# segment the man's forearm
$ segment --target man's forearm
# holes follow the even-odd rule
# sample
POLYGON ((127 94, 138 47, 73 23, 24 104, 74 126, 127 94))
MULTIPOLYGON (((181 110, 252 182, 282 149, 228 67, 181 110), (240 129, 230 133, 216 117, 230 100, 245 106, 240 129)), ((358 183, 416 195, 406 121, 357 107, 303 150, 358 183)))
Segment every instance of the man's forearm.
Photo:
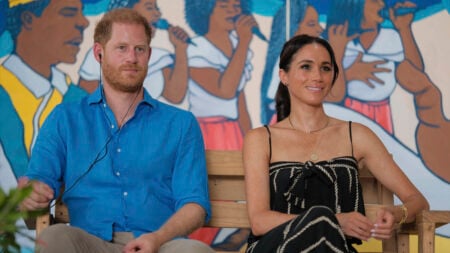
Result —
POLYGON ((184 236, 188 235, 196 229, 200 227, 204 224, 206 212, 201 206, 195 203, 188 203, 176 212, 159 230, 154 232, 159 238, 160 242, 164 243, 176 237, 184 236))

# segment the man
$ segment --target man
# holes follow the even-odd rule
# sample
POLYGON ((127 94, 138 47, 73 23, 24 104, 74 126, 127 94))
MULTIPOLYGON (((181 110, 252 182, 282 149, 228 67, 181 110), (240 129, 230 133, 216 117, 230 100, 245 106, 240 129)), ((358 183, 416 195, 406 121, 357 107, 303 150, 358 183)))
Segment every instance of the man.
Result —
POLYGON ((213 252, 209 247, 198 241, 183 239, 173 240, 187 235, 196 228, 201 227, 210 215, 203 141, 199 127, 192 114, 162 103, 152 98, 143 87, 150 55, 151 28, 143 17, 131 9, 116 9, 104 15, 95 28, 93 52, 102 69, 102 82, 95 92, 78 102, 58 106, 51 114, 42 128, 35 145, 26 178, 19 184, 32 183, 34 192, 22 203, 22 207, 29 210, 46 207, 57 195, 60 188, 64 183, 65 190, 61 197, 68 207, 72 226, 54 225, 44 230, 38 244, 40 252, 190 252, 194 253, 213 252))

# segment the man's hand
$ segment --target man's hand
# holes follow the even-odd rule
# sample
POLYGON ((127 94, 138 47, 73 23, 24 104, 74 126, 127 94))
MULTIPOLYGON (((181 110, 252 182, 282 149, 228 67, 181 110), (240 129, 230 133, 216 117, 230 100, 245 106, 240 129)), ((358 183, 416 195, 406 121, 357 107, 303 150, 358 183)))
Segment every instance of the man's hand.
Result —
POLYGON ((50 202, 54 197, 54 193, 52 189, 46 184, 42 182, 38 181, 31 181, 26 177, 21 177, 18 181, 18 188, 23 188, 28 185, 31 185, 33 190, 30 195, 20 204, 20 208, 26 210, 30 210, 30 211, 42 209, 47 208, 50 202))
POLYGON ((124 253, 133 253, 137 252, 142 253, 157 253, 162 243, 160 241, 158 237, 155 233, 147 233, 149 234, 144 234, 126 244, 123 250, 124 253))

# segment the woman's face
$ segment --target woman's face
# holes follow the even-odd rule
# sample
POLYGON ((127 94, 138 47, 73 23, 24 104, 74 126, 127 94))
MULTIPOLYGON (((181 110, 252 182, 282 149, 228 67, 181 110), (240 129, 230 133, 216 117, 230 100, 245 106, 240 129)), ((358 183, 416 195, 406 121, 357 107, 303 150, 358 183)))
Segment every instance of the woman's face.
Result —
POLYGON ((302 21, 299 23, 298 28, 295 34, 295 35, 306 34, 312 36, 318 37, 322 34, 323 30, 319 23, 319 16, 315 8, 311 6, 308 6, 305 12, 305 15, 302 21))
POLYGON ((154 22, 155 23, 160 19, 161 15, 161 13, 157 5, 157 1, 155 0, 142 0, 138 2, 133 6, 133 9, 146 18, 150 25, 152 29, 152 37, 154 36, 156 29, 154 26, 154 22))
POLYGON ((330 55, 326 49, 321 45, 317 43, 313 43, 304 46, 296 52, 291 61, 289 70, 286 73, 284 70, 280 70, 280 80, 285 84, 287 84, 292 101, 297 100, 310 105, 320 105, 331 89, 334 70, 332 66, 330 55))
POLYGON ((384 1, 382 0, 366 0, 364 4, 363 18, 362 27, 360 28, 373 28, 379 26, 377 25, 383 22, 383 18, 380 14, 382 9, 384 9, 385 5, 384 1))
POLYGON ((214 27, 221 27, 226 30, 230 31, 234 29, 234 24, 237 19, 242 12, 241 5, 241 0, 216 0, 215 5, 210 17, 210 23, 215 23, 214 27))

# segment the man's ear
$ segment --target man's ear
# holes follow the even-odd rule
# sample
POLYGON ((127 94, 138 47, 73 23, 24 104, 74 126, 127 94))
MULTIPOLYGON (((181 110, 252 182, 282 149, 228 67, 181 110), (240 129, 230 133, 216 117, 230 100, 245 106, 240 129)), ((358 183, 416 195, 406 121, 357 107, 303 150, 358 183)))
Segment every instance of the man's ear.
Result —
POLYGON ((148 59, 150 59, 152 53, 152 49, 153 48, 149 47, 149 55, 148 59))
POLYGON ((94 43, 93 49, 93 53, 96 60, 101 64, 104 57, 103 56, 103 48, 101 44, 96 42, 97 43, 94 43))

